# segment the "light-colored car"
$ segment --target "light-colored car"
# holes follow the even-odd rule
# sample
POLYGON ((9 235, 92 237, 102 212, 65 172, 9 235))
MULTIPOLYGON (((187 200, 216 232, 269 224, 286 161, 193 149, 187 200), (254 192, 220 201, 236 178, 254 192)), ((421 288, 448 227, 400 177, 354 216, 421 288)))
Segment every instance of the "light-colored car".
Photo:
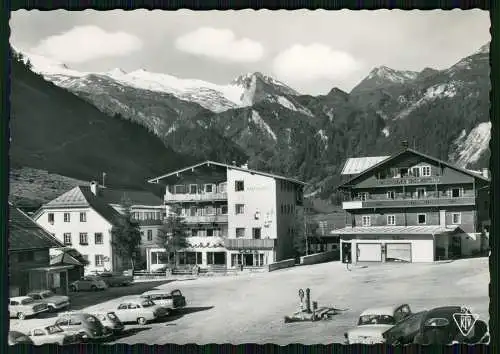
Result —
POLYGON ((123 324, 113 311, 102 311, 100 312, 92 312, 92 316, 93 314, 101 322, 103 326, 114 334, 118 334, 122 332, 123 332, 124 328, 123 324))
POLYGON ((70 307, 70 300, 68 296, 62 295, 55 295, 52 291, 48 290, 39 290, 35 291, 30 291, 27 295, 35 300, 46 304, 50 312, 53 312, 57 310, 68 308, 70 307))
POLYGON ((98 277, 90 275, 84 277, 79 280, 72 282, 69 286, 70 291, 76 292, 77 291, 93 291, 104 290, 108 287, 105 281, 98 277))
POLYGON ((371 308, 362 312, 359 318, 357 326, 344 334, 346 340, 346 344, 372 344, 383 343, 384 341, 383 333, 412 314, 409 304, 403 304, 401 305, 371 308))
POLYGON ((114 311, 122 323, 132 322, 136 322, 141 325, 164 318, 169 315, 169 310, 161 306, 156 304, 151 300, 138 297, 123 300, 116 308, 114 311))
POLYGON ((78 333, 67 331, 65 331, 60 327, 56 325, 50 325, 48 326, 40 327, 31 329, 28 333, 28 335, 35 345, 53 344, 66 345, 71 344, 75 344, 81 342, 82 338, 78 333))
POLYGON ((11 345, 24 344, 28 344, 32 345, 34 344, 30 337, 23 333, 18 331, 9 331, 8 336, 8 344, 11 345))
POLYGON ((186 306, 186 302, 185 298, 180 291, 176 289, 172 291, 162 291, 158 290, 148 291, 143 294, 139 297, 151 300, 156 304, 161 306, 167 309, 169 314, 174 311, 186 306))
POLYGON ((111 332, 106 331, 102 323, 98 319, 97 317, 89 313, 73 311, 67 311, 69 312, 60 313, 55 323, 58 326, 67 331, 78 333, 83 340, 99 340, 104 339, 110 336, 111 332))
POLYGON ((9 299, 9 314, 10 318, 15 317, 21 320, 23 320, 27 317, 35 316, 41 313, 48 311, 48 305, 40 301, 36 301, 32 298, 27 296, 20 296, 18 297, 13 297, 9 299))

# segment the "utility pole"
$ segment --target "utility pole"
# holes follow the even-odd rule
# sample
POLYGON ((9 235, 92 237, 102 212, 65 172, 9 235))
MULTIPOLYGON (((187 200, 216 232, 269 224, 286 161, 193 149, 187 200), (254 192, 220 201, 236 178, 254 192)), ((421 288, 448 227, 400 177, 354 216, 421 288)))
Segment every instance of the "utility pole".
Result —
POLYGON ((304 202, 304 230, 306 247, 306 255, 310 254, 309 253, 309 249, 307 224, 307 205, 305 201, 304 202))

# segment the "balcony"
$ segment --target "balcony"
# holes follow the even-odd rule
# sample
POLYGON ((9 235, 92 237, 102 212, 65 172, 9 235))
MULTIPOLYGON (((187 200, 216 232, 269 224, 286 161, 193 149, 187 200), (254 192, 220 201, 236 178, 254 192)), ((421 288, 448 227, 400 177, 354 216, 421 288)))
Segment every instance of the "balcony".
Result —
POLYGON ((276 239, 254 239, 232 238, 225 238, 224 241, 224 245, 226 249, 231 250, 237 250, 241 249, 248 250, 256 250, 271 249, 275 248, 276 244, 276 239))
POLYGON ((475 199, 473 196, 451 197, 440 195, 434 192, 427 192, 426 196, 419 198, 406 196, 401 193, 396 194, 395 199, 388 199, 384 196, 370 196, 364 200, 356 199, 343 202, 343 209, 347 210, 369 208, 389 208, 424 207, 456 206, 471 206, 475 205, 475 199))
POLYGON ((173 203, 184 202, 193 202, 216 201, 227 201, 227 192, 223 192, 219 193, 213 193, 191 194, 173 194, 169 193, 165 194, 164 199, 165 203, 169 203, 169 204, 173 203))
POLYGON ((393 186, 414 185, 437 184, 441 184, 441 176, 426 176, 422 177, 406 176, 407 177, 386 178, 378 179, 377 181, 378 185, 383 186, 393 186))
POLYGON ((228 216, 227 214, 225 215, 211 215, 197 216, 183 216, 184 221, 189 224, 194 224, 215 223, 228 223, 228 216))

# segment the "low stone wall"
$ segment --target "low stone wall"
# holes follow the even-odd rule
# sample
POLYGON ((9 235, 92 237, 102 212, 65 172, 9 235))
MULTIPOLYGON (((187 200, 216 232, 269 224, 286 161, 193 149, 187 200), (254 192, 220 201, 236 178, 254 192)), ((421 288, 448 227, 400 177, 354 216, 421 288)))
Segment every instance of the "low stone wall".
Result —
POLYGON ((340 260, 340 254, 339 250, 332 250, 334 251, 323 252, 305 256, 300 257, 300 264, 303 265, 308 265, 332 261, 340 260))
POLYGON ((286 259, 288 260, 283 260, 278 262, 272 263, 267 266, 269 272, 280 269, 289 268, 294 266, 295 264, 295 259, 286 259))

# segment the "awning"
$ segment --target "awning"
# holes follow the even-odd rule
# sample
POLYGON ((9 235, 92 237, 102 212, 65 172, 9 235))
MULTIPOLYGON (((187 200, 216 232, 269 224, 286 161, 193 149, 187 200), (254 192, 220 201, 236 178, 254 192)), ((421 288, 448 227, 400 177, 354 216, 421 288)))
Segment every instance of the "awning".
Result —
POLYGON ((60 266, 55 266, 41 267, 28 269, 28 271, 37 271, 52 272, 65 270, 70 269, 74 267, 73 265, 62 265, 60 266))
POLYGON ((369 227, 347 227, 331 231, 331 235, 375 235, 373 234, 382 235, 386 234, 395 235, 401 234, 408 235, 436 235, 455 232, 457 228, 448 228, 441 226, 373 226, 369 227))

